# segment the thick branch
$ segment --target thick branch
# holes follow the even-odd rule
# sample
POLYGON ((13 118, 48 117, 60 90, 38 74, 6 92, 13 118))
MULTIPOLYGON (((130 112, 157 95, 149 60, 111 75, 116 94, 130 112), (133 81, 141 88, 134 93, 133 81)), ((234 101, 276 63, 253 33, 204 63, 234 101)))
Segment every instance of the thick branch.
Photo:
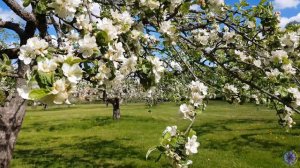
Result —
POLYGON ((2 56, 2 54, 6 54, 10 59, 17 59, 18 57, 19 48, 8 48, 10 49, 6 49, 0 50, 0 59, 2 56))
POLYGON ((15 12, 13 13, 15 13, 19 16, 26 21, 28 21, 35 22, 36 20, 35 16, 32 14, 24 10, 24 8, 19 5, 21 4, 19 4, 14 0, 3 0, 4 3, 7 3, 5 4, 15 12))
POLYGON ((1 21, 0 19, 0 28, 4 28, 9 29, 14 31, 19 35, 20 39, 21 39, 24 33, 24 31, 20 26, 19 24, 8 21, 1 21))

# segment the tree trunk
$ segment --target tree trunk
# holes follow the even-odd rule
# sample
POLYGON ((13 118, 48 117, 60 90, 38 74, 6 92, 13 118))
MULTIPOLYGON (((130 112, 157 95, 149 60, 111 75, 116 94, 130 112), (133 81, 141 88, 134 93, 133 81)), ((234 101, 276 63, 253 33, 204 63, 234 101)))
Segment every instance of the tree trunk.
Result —
POLYGON ((112 100, 113 110, 113 119, 118 120, 119 120, 121 116, 120 111, 120 99, 119 98, 115 98, 112 100))
MULTIPOLYGON (((25 115, 26 103, 27 101, 22 98, 17 92, 18 91, 12 89, 11 93, 8 96, 5 101, 4 106, 0 107, 0 168, 8 168, 13 155, 13 151, 16 143, 17 137, 22 125, 25 115)), ((18 72, 19 78, 16 79, 16 88, 19 88, 26 84, 25 76, 26 72, 29 68, 29 66, 21 62, 18 62, 18 72)))
POLYGON ((18 134, 21 128, 22 123, 25 115, 26 101, 17 95, 15 95, 15 97, 11 99, 9 105, 0 108, 0 168, 8 168, 13 155, 13 151, 15 146, 18 134))
MULTIPOLYGON (((0 168, 8 168, 13 155, 13 151, 16 143, 17 137, 22 125, 24 117, 25 117, 26 101, 21 97, 19 95, 16 91, 12 91, 6 99, 4 106, 0 107, 0 168)), ((16 88, 18 88, 26 84, 25 75, 27 73, 25 73, 29 66, 23 64, 23 63, 19 62, 18 73, 21 77, 16 79, 16 88)))
POLYGON ((108 107, 108 104, 111 103, 113 107, 113 119, 115 120, 119 120, 121 116, 120 111, 120 98, 117 97, 113 98, 107 98, 107 95, 105 89, 103 92, 103 100, 106 104, 106 107, 108 107))
MULTIPOLYGON (((6 99, 5 105, 0 107, 0 168, 8 168, 11 160, 13 156, 13 151, 16 143, 17 137, 22 125, 25 114, 26 104, 26 100, 20 97, 16 91, 11 91, 11 92, 6 99)), ((22 9, 19 9, 17 5, 14 1, 4 1, 7 5, 10 8, 19 16, 26 20, 26 24, 24 29, 24 33, 19 33, 20 42, 20 46, 25 45, 28 39, 34 36, 37 26, 39 27, 40 34, 43 39, 47 33, 47 28, 46 15, 42 15, 35 18, 35 9, 30 15, 26 12, 22 12, 22 9)), ((16 88, 19 88, 26 84, 26 72, 30 69, 29 65, 25 65, 24 63, 19 60, 18 63, 18 68, 17 72, 18 76, 16 79, 16 88)), ((8 54, 11 59, 13 55, 8 54)))

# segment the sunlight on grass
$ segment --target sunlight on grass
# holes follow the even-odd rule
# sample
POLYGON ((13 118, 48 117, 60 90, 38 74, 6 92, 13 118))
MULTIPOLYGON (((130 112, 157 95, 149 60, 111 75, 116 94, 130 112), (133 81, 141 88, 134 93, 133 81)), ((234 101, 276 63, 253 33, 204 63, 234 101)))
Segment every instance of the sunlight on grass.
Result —
MULTIPOLYGON (((159 137, 166 126, 171 125, 187 126, 188 122, 178 117, 178 106, 172 103, 165 103, 152 108, 150 114, 144 104, 130 104, 121 106, 122 117, 120 121, 112 121, 112 109, 101 104, 79 105, 64 108, 55 106, 45 111, 38 109, 29 108, 16 147, 12 167, 114 167, 168 167, 168 162, 163 158, 161 162, 154 163, 158 153, 153 153, 149 161, 145 161, 145 154, 149 148, 159 143, 159 137)), ((199 115, 193 128, 197 131, 201 145, 199 149, 200 153, 192 157, 194 162, 193 167, 198 168, 229 168, 233 167, 246 168, 250 167, 257 168, 278 168, 287 167, 283 161, 283 154, 287 151, 293 149, 300 154, 300 124, 299 116, 296 120, 297 125, 288 133, 277 124, 277 118, 274 111, 265 108, 252 105, 231 105, 224 102, 213 101, 209 103, 208 108, 205 112, 199 115)), ((300 166, 299 162, 296 166, 300 166)))

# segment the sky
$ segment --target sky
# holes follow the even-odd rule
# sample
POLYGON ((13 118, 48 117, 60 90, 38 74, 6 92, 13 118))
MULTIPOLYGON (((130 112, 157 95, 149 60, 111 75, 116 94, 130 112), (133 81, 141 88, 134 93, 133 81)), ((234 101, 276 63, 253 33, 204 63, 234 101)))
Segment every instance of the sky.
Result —
MULTIPOLYGON (((283 27, 288 23, 292 21, 299 21, 300 23, 300 0, 271 0, 273 3, 275 7, 275 10, 281 12, 281 27, 283 27)), ((2 18, 2 20, 10 20, 12 19, 18 22, 23 20, 17 16, 10 10, 9 9, 2 0, 0 0, 0 18, 2 18)), ((233 4, 239 2, 239 0, 224 0, 226 4, 233 4)), ((249 4, 254 5, 258 4, 260 0, 247 0, 247 1, 249 4)), ((17 1, 21 4, 22 4, 22 0, 15 0, 17 1)), ((31 10, 30 7, 28 7, 25 9, 29 11, 31 10)))
MULTIPOLYGON (((280 22, 281 27, 285 27, 286 24, 292 21, 299 21, 300 23, 300 0, 272 0, 270 1, 274 4, 275 10, 275 11, 279 11, 281 14, 281 24, 280 22)), ((261 1, 259 0, 247 0, 247 2, 251 5, 256 5, 261 1)), ((233 4, 239 2, 239 0, 224 0, 226 4, 233 4)))

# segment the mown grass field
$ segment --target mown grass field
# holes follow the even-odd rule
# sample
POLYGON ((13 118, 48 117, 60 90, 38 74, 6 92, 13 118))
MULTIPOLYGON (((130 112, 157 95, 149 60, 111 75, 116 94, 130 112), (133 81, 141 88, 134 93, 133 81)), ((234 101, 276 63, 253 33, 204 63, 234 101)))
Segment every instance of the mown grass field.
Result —
MULTIPOLYGON (((152 108, 152 113, 149 113, 144 104, 130 104, 121 106, 122 119, 116 122, 111 119, 112 111, 111 106, 107 108, 103 104, 77 105, 67 108, 50 107, 47 111, 29 108, 17 143, 12 164, 12 168, 41 167, 117 167, 139 167, 144 168, 153 167, 168 167, 168 163, 164 158, 158 163, 154 162, 159 153, 153 153, 148 161, 144 160, 147 149, 157 144, 162 131, 169 125, 178 125, 181 129, 189 124, 178 116, 178 106, 172 103, 165 103, 152 108)), ((277 118, 274 111, 253 105, 231 105, 224 102, 212 101, 205 112, 198 116, 193 128, 197 131, 200 142, 199 154, 192 157, 194 163, 192 167, 197 168, 283 168, 288 167, 283 160, 283 154, 287 151, 293 149, 300 154, 300 118, 295 119, 298 124, 288 133, 277 124, 277 118)), ((292 167, 300 167, 299 162, 292 167)))

